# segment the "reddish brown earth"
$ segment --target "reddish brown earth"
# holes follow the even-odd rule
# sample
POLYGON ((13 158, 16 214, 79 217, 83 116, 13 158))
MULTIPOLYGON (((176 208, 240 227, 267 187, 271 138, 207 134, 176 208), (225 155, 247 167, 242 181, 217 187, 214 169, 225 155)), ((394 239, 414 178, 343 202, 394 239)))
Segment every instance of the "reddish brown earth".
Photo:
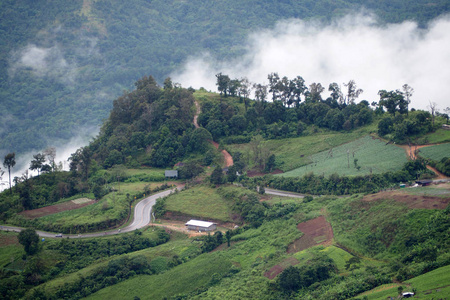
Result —
POLYGON ((332 241, 334 237, 331 225, 327 222, 325 216, 320 216, 316 218, 299 224, 298 223, 297 228, 305 234, 302 237, 292 243, 288 248, 287 253, 295 253, 317 245, 322 245, 326 246, 331 245, 332 241))
POLYGON ((25 217, 25 218, 32 219, 41 217, 64 211, 76 209, 95 203, 95 201, 91 200, 88 202, 78 204, 72 201, 69 201, 62 203, 37 209, 31 210, 27 210, 23 212, 19 214, 25 217))
POLYGON ((298 264, 299 262, 296 258, 292 257, 290 257, 278 265, 276 265, 269 270, 264 273, 264 276, 270 279, 273 279, 285 269, 290 266, 292 266, 298 264))
MULTIPOLYGON (((260 171, 254 170, 250 170, 246 172, 248 177, 252 177, 263 176, 267 174, 260 171)), ((279 169, 277 169, 269 173, 275 175, 275 174, 279 174, 283 173, 283 171, 279 169)))
POLYGON ((200 114, 201 110, 199 103, 197 101, 193 102, 195 103, 196 109, 196 113, 194 117, 193 123, 195 127, 195 128, 199 128, 200 126, 198 124, 198 115, 200 114))
POLYGON ((445 209, 450 201, 450 193, 448 197, 440 197, 421 195, 412 195, 408 194, 403 191, 387 191, 374 194, 366 195, 361 201, 375 201, 385 199, 392 199, 398 202, 405 203, 409 208, 416 209, 445 209))
MULTIPOLYGON (((421 151, 418 149, 422 148, 436 145, 440 145, 438 144, 432 144, 428 145, 410 145, 412 146, 406 145, 396 145, 405 150, 407 157, 413 160, 417 159, 417 154, 421 151)), ((428 165, 426 167, 437 175, 436 179, 447 179, 448 177, 434 168, 428 165)))
POLYGON ((2 247, 12 245, 20 245, 17 237, 18 236, 6 234, 1 234, 0 237, 0 247, 2 247))
MULTIPOLYGON (((233 159, 231 155, 225 150, 222 150, 221 152, 224 157, 224 167, 228 167, 233 165, 233 159)), ((217 142, 211 141, 210 141, 214 146, 217 150, 219 148, 219 144, 217 142)))
MULTIPOLYGON (((222 150, 221 152, 224 157, 224 167, 229 167, 233 165, 233 161, 232 157, 226 150, 222 150)), ((199 103, 196 101, 195 100, 196 112, 196 113, 194 117, 193 123, 196 129, 200 127, 198 123, 198 115, 200 114, 201 110, 199 103)), ((211 145, 212 143, 217 150, 219 148, 219 144, 217 142, 211 141, 210 140, 211 145)))
MULTIPOLYGON (((297 228, 305 234, 288 246, 287 252, 291 254, 304 250, 317 245, 322 245, 327 246, 331 245, 334 237, 331 225, 326 220, 325 216, 320 216, 316 218, 299 224, 298 223, 297 228)), ((275 266, 269 270, 265 272, 264 276, 270 279, 274 278, 285 269, 288 267, 299 263, 298 260, 292 257, 275 266)))

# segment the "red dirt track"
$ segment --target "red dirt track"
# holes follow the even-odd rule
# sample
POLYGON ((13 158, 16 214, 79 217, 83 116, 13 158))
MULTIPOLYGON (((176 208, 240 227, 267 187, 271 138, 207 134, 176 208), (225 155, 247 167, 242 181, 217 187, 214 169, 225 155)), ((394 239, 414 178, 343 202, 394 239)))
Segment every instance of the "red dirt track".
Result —
POLYGON ((402 191, 388 191, 375 194, 366 195, 361 201, 374 201, 382 199, 392 199, 398 202, 405 203, 409 208, 414 209, 445 209, 450 201, 450 197, 437 197, 422 195, 411 195, 406 193, 402 191))

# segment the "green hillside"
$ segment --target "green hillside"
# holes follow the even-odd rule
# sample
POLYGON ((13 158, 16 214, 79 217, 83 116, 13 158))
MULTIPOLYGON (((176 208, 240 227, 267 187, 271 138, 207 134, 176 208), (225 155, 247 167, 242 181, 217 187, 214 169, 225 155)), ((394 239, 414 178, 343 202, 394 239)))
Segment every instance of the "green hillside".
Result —
POLYGON ((83 0, 69 1, 8 1, 0 3, 0 129, 0 156, 10 152, 22 153, 63 145, 74 136, 90 137, 97 132, 98 128, 112 106, 112 100, 121 95, 124 90, 131 90, 136 79, 151 74, 160 83, 190 55, 207 51, 219 59, 233 57, 244 52, 243 44, 249 34, 253 31, 272 27, 277 21, 291 18, 328 20, 365 7, 375 12, 383 22, 400 22, 404 20, 414 20, 424 27, 429 20, 449 11, 448 0, 434 1, 432 6, 426 1, 354 1, 350 0, 330 1, 326 0, 316 1, 219 1, 213 2, 205 0, 187 1, 149 1, 141 0, 126 4, 120 1, 83 0))
MULTIPOLYGON (((437 175, 426 166, 436 162, 420 158, 407 160, 405 150, 393 144, 414 142, 432 136, 445 120, 443 115, 433 117, 426 111, 404 109, 407 101, 402 91, 375 106, 365 101, 355 103, 347 97, 358 98, 354 91, 345 92, 334 86, 334 96, 323 99, 320 92, 310 93, 301 77, 290 78, 273 73, 270 86, 259 86, 255 99, 248 99, 248 83, 218 73, 219 93, 182 87, 167 78, 161 86, 153 76, 145 76, 136 81, 133 89, 114 99, 108 118, 103 121, 99 134, 86 146, 78 149, 69 158, 69 172, 55 164, 52 152, 33 156, 29 169, 39 172, 38 176, 14 177, 14 185, 0 194, 0 299, 103 299, 107 298, 162 299, 347 299, 378 288, 397 287, 431 271, 440 272, 449 266, 450 183, 413 188, 416 179, 434 179, 437 175), (179 190, 155 201, 151 223, 131 232, 119 231, 132 221, 137 202, 160 191, 166 191, 178 186, 179 190), (216 222, 218 230, 210 233, 187 231, 185 222, 193 218, 216 222), (23 227, 22 233, 3 231, 6 225, 23 227), (44 240, 35 234, 35 229, 53 232, 44 240), (60 238, 55 233, 76 234, 77 238, 60 238), (165 171, 177 171, 177 176, 168 178, 165 171), (94 238, 87 238, 85 233, 102 233, 94 238), (392 100, 398 102, 394 108, 386 103, 392 100), (297 192, 296 197, 282 191, 297 192), (400 190, 400 184, 412 187, 400 190), (272 188, 282 190, 276 196, 272 188)), ((82 9, 87 21, 103 35, 103 20, 92 12, 104 2, 84 2, 82 9)), ((440 284, 439 280, 426 280, 416 288, 424 293, 440 284)), ((5 170, 14 169, 15 157, 12 153, 4 161, 5 170)), ((436 166, 445 167, 450 160, 444 157, 440 145, 429 149, 439 149, 441 160, 436 166)), ((3 178, 9 181, 8 171, 3 178)))
POLYGON ((348 175, 346 176, 365 175, 375 173, 381 173, 391 171, 395 171, 401 169, 407 160, 404 150, 392 144, 388 144, 384 141, 376 139, 370 136, 365 137, 322 152, 312 155, 308 157, 309 163, 305 166, 282 174, 281 176, 292 177, 300 177, 311 172, 328 176, 334 173, 348 175))
POLYGON ((450 143, 444 143, 446 144, 442 144, 428 147, 420 148, 419 153, 419 155, 436 161, 439 161, 446 157, 450 157, 450 143))
MULTIPOLYGON (((439 289, 443 292, 434 295, 444 295, 446 290, 445 278, 448 267, 449 218, 448 209, 413 208, 416 198, 427 195, 418 189, 414 198, 403 198, 378 195, 376 199, 368 200, 359 195, 341 198, 333 197, 322 197, 306 203, 299 199, 284 204, 278 203, 265 206, 264 221, 258 226, 244 226, 229 231, 231 235, 229 247, 225 238, 216 245, 217 249, 211 253, 205 247, 212 237, 217 238, 217 234, 187 238, 183 234, 171 232, 171 240, 157 246, 143 249, 125 255, 106 257, 92 261, 91 265, 80 269, 74 273, 62 270, 55 278, 29 292, 29 296, 67 297, 95 299, 137 297, 141 299, 176 299, 180 297, 187 299, 221 298, 234 299, 276 299, 284 298, 345 299, 367 296, 371 299, 397 295, 398 286, 402 285, 405 291, 412 288, 425 299, 428 291, 439 289), (334 237, 327 237, 323 231, 328 221, 334 237), (300 247, 307 244, 312 246, 292 251, 293 243, 300 247), (291 273, 300 274, 301 281, 295 281, 297 277, 288 277, 291 273), (302 232, 297 228, 303 224, 310 224, 302 232), (133 263, 139 263, 143 267, 133 270, 133 263), (277 274, 272 280, 270 274, 277 274)), ((55 255, 63 250, 70 255, 73 246, 62 241, 54 240, 43 246, 43 252, 52 250, 55 255)), ((162 235, 150 228, 142 233, 142 238, 155 238, 162 235)), ((97 241, 106 246, 107 240, 112 246, 121 241, 117 238, 105 238, 97 241)), ((447 185, 438 187, 450 200, 450 189, 447 185)), ((235 193, 239 190, 235 186, 229 190, 224 186, 220 193, 235 193)), ((191 193, 189 189, 171 197, 178 198, 191 193)), ((215 204, 205 204, 205 211, 215 204)), ((85 247, 94 241, 85 240, 85 247)), ((194 201, 187 196, 186 203, 194 201)), ((440 201, 432 197, 427 201, 440 201)), ((128 238, 140 236, 132 233, 128 238)), ((263 201, 270 197, 265 195, 263 201)))

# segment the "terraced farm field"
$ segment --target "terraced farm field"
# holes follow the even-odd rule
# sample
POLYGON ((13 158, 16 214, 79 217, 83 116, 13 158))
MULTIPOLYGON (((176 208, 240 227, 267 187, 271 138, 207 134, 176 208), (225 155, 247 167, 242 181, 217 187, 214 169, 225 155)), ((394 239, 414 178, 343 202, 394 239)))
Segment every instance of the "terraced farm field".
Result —
POLYGON ((381 173, 389 171, 396 171, 402 168, 407 159, 404 150, 392 144, 387 144, 383 141, 367 135, 367 136, 331 149, 309 156, 309 164, 285 173, 276 176, 294 177, 301 176, 311 172, 315 174, 328 176, 334 173, 349 176, 364 175, 372 173, 381 173))
POLYGON ((436 161, 440 161, 442 158, 446 157, 450 157, 450 143, 444 143, 446 144, 435 145, 433 146, 423 147, 419 149, 419 156, 426 158, 432 159, 436 161))

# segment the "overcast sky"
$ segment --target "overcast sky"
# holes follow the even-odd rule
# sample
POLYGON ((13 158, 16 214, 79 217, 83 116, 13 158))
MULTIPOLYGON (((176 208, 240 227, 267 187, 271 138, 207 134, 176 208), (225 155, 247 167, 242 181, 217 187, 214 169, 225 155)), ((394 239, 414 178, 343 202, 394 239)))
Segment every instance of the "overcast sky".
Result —
MULTIPOLYGON (((180 70, 171 75, 174 82, 180 83, 185 87, 191 86, 195 88, 204 87, 209 90, 217 91, 215 74, 221 72, 233 78, 247 77, 251 82, 268 84, 267 75, 273 72, 292 78, 299 75, 304 78, 308 87, 312 82, 320 83, 327 89, 330 83, 335 82, 344 88, 343 84, 352 79, 356 81, 357 87, 365 90, 358 100, 379 101, 378 93, 379 89, 392 90, 400 89, 405 82, 414 89, 411 107, 427 110, 430 102, 435 102, 440 111, 450 106, 448 98, 450 91, 450 15, 445 16, 431 22, 426 30, 418 28, 415 22, 406 22, 399 24, 379 25, 374 16, 366 14, 356 14, 347 16, 325 26, 313 21, 289 20, 281 21, 272 29, 255 32, 248 37, 245 55, 232 61, 218 61, 207 53, 189 58, 180 70)), ((325 98, 330 94, 326 91, 322 96, 325 98)))

